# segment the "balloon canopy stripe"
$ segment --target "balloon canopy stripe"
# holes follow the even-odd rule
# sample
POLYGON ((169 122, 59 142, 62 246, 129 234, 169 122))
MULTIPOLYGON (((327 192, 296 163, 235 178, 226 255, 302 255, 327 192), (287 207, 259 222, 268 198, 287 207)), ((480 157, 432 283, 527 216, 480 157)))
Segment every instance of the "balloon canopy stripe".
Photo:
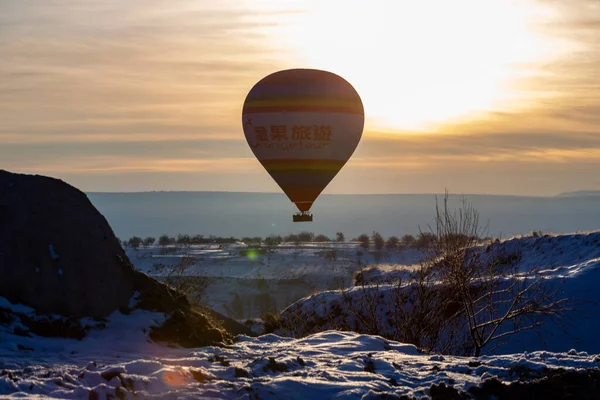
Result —
POLYGON ((362 115, 364 112, 363 106, 359 99, 335 98, 297 98, 281 97, 281 98, 247 101, 244 106, 242 114, 255 113, 284 112, 330 112, 356 114, 362 115))
POLYGON ((337 98, 297 98, 281 97, 279 98, 247 101, 243 108, 256 106, 295 105, 329 106, 350 107, 361 107, 361 103, 353 99, 337 98))
POLYGON ((285 105, 275 104, 271 106, 249 106, 244 109, 244 114, 257 113, 291 112, 318 112, 335 113, 358 114, 362 116, 363 112, 362 108, 349 106, 307 105, 300 104, 296 105, 285 105))
POLYGON ((281 159, 279 160, 263 160, 262 165, 269 171, 296 171, 300 172, 309 171, 339 171, 344 165, 347 162, 343 160, 316 160, 308 159, 310 160, 296 159, 281 159))

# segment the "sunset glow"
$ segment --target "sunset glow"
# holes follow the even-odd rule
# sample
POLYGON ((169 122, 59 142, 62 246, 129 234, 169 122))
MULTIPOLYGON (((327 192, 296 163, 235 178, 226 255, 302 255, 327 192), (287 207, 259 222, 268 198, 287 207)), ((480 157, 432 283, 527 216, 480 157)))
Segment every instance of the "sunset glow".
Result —
POLYGON ((337 72, 352 82, 363 98, 367 114, 373 126, 381 129, 424 130, 448 122, 480 118, 487 112, 501 110, 511 111, 531 107, 531 97, 522 87, 536 77, 535 67, 559 58, 563 49, 555 41, 542 35, 537 25, 551 18, 550 10, 532 2, 496 0, 492 1, 462 0, 450 2, 436 1, 324 1, 297 1, 298 12, 272 17, 280 24, 267 29, 279 47, 286 49, 298 64, 337 72))
POLYGON ((330 71, 348 80, 363 98, 366 119, 363 137, 352 158, 323 193, 438 192, 451 182, 453 190, 485 193, 548 194, 581 189, 600 189, 595 178, 600 170, 600 93, 598 89, 600 5, 596 0, 551 1, 533 0, 425 0, 421 1, 297 0, 177 0, 147 4, 146 0, 110 1, 32 0, 0 2, 0 75, 0 167, 11 171, 52 175, 87 190, 222 190, 279 192, 279 187, 266 174, 247 145, 241 125, 242 102, 254 84, 269 74, 287 68, 316 68, 330 71), (560 178, 543 185, 533 184, 547 178, 547 170, 561 170, 560 178))

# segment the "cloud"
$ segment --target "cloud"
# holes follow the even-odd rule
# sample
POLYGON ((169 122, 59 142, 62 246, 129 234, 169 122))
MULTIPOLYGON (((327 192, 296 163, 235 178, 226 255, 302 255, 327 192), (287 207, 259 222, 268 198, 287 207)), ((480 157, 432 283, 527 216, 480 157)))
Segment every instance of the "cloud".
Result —
MULTIPOLYGON (((286 3, 272 2, 280 8, 269 12, 250 1, 169 0, 115 0, 93 1, 46 0, 0 1, 0 167, 12 170, 68 176, 91 190, 95 182, 107 191, 112 184, 147 190, 162 188, 193 188, 235 187, 241 190, 277 188, 250 152, 241 130, 241 102, 256 80, 290 62, 290 54, 273 42, 267 33, 284 16, 298 11, 284 9, 286 3)), ((543 0, 554 13, 537 27, 559 47, 566 49, 561 58, 545 64, 521 65, 523 76, 536 79, 522 79, 518 100, 529 106, 517 111, 492 110, 479 119, 455 124, 445 123, 428 132, 382 132, 368 125, 362 141, 353 157, 332 184, 331 190, 340 192, 357 191, 385 192, 395 181, 402 191, 439 190, 446 185, 471 191, 554 192, 592 185, 600 164, 600 24, 598 0, 543 0)), ((445 75, 443 65, 427 65, 434 72, 445 75)))
POLYGON ((0 107, 1 133, 15 135, 39 135, 73 134, 78 136, 117 133, 121 134, 146 132, 153 136, 160 130, 176 137, 181 134, 185 137, 192 131, 210 136, 225 129, 239 129, 239 99, 243 98, 254 82, 273 68, 277 61, 266 49, 269 40, 253 31, 263 22, 247 7, 227 8, 227 1, 213 7, 211 2, 178 0, 170 2, 140 0, 75 2, 63 0, 31 0, 27 2, 2 2, 0 16, 0 43, 3 61, 0 65, 0 107))
POLYGON ((395 135, 391 134, 381 135, 374 135, 361 141, 355 153, 357 157, 370 158, 376 160, 388 157, 402 157, 413 156, 417 158, 432 158, 457 157, 474 160, 480 157, 497 157, 506 158, 512 154, 516 157, 541 151, 562 150, 571 152, 600 149, 600 132, 574 132, 530 131, 528 132, 489 132, 485 134, 463 134, 395 135))
POLYGON ((23 173, 35 173, 42 169, 48 174, 64 174, 81 175, 135 173, 164 173, 168 174, 179 173, 214 173, 225 174, 238 172, 243 169, 258 169, 255 160, 248 158, 221 158, 215 159, 189 158, 135 157, 103 156, 85 157, 77 156, 70 158, 68 165, 57 158, 52 159, 47 162, 42 161, 33 166, 24 161, 15 166, 14 170, 23 173))

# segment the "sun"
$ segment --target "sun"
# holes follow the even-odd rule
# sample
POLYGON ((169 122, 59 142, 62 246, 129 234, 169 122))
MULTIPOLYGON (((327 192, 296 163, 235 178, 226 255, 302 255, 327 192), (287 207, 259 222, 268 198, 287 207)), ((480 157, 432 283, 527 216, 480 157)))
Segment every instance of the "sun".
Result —
POLYGON ((283 2, 292 13, 276 15, 276 25, 268 29, 288 65, 324 69, 339 74, 352 83, 363 99, 366 114, 371 127, 384 127, 402 130, 425 130, 440 124, 468 119, 493 110, 508 110, 526 106, 525 93, 519 89, 519 83, 528 79, 534 65, 550 59, 556 50, 552 43, 536 31, 535 27, 546 15, 543 7, 527 0, 421 0, 417 1, 395 0, 300 0, 283 2))

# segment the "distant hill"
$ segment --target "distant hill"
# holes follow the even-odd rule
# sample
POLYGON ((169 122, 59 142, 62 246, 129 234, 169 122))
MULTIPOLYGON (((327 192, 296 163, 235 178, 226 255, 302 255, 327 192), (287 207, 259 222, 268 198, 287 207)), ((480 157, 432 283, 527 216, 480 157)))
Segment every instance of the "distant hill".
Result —
POLYGON ((576 191, 560 193, 555 197, 583 197, 596 196, 600 196, 600 190, 583 190, 579 191, 576 191))
MULTIPOLYGON (((296 233, 305 230, 334 237, 336 232, 342 231, 348 240, 363 233, 380 232, 383 236, 410 234, 418 234, 420 228, 427 231, 427 225, 432 223, 435 211, 435 196, 431 194, 384 194, 350 195, 324 194, 318 198, 312 209, 315 221, 308 223, 293 223, 292 218, 295 208, 285 195, 276 193, 196 192, 143 192, 139 193, 87 193, 90 200, 105 215, 118 237, 172 235, 180 233, 241 237, 296 233)), ((475 195, 465 195, 479 212, 482 224, 489 223, 489 235, 504 237, 534 231, 561 233, 600 229, 600 204, 596 196, 566 197, 534 197, 475 195)), ((453 209, 459 205, 458 196, 452 196, 450 205, 453 209)))

